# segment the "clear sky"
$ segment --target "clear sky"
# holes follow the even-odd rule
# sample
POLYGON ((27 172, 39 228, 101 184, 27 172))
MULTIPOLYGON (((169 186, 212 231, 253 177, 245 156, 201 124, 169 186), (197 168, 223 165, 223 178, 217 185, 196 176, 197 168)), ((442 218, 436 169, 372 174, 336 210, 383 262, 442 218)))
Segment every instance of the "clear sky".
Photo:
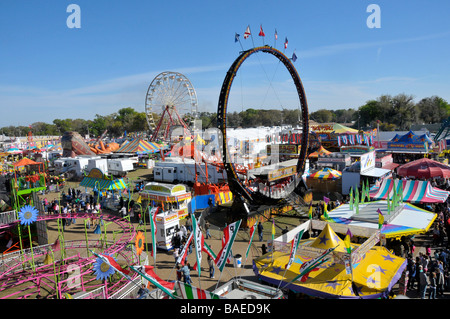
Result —
MULTIPOLYGON (((200 111, 216 112, 220 89, 227 71, 242 49, 234 40, 235 32, 239 33, 243 49, 268 44, 282 50, 285 37, 290 41, 284 53, 290 58, 294 50, 298 58, 294 63, 304 85, 310 112, 321 109, 357 108, 369 100, 384 94, 412 94, 416 100, 436 95, 450 102, 450 15, 450 1, 360 0, 221 1, 87 0, 1 0, 0 8, 0 127, 11 125, 29 125, 38 121, 50 123, 55 119, 76 118, 93 119, 96 114, 107 115, 125 107, 132 107, 138 111, 144 111, 147 88, 155 76, 163 71, 179 72, 189 78, 196 90, 200 111), (65 11, 72 2, 81 8, 81 28, 68 28, 66 21, 71 13, 65 11), (373 3, 380 7, 380 28, 368 28, 366 19, 372 14, 366 8, 373 3), (249 24, 254 40, 243 40, 243 34, 249 24), (266 35, 264 38, 257 36, 261 25, 266 35), (279 39, 274 43, 275 28, 279 39)), ((275 58, 262 53, 245 62, 233 84, 230 111, 248 108, 297 107, 298 102, 290 98, 294 89, 289 76, 275 58)))

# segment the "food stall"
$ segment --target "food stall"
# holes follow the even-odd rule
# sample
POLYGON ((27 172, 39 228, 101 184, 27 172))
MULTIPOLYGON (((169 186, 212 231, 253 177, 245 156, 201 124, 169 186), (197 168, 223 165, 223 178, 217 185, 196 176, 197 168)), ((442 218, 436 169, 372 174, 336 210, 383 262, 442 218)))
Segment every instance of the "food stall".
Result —
POLYGON ((192 198, 191 193, 187 190, 185 185, 181 184, 170 184, 154 182, 149 182, 144 186, 143 190, 139 192, 142 201, 146 200, 155 204, 151 206, 159 206, 165 212, 172 211, 176 213, 179 219, 185 218, 188 214, 188 205, 192 198))

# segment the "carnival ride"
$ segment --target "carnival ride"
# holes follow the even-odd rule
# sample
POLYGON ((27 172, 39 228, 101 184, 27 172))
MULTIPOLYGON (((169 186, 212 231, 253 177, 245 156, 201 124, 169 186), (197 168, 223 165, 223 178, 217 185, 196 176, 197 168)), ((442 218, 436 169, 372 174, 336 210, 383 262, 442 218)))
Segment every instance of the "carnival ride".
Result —
POLYGON ((189 79, 181 73, 166 71, 157 75, 150 84, 147 91, 145 102, 145 112, 151 135, 150 142, 157 141, 157 140, 170 141, 172 130, 179 126, 183 131, 177 135, 191 135, 194 129, 194 123, 197 113, 197 97, 195 89, 189 79))
POLYGON ((300 78, 291 60, 283 53, 275 48, 268 46, 257 47, 241 52, 237 59, 233 63, 227 72, 221 88, 218 105, 217 116, 217 125, 222 135, 221 143, 219 141, 219 152, 222 157, 222 161, 227 174, 228 183, 230 188, 233 193, 237 209, 235 210, 245 211, 242 206, 247 207, 247 203, 251 205, 256 205, 267 204, 277 202, 287 197, 295 191, 301 193, 306 190, 302 177, 304 171, 308 149, 309 135, 309 116, 306 95, 300 78), (301 111, 301 126, 303 130, 300 143, 300 150, 295 168, 295 173, 289 183, 283 190, 283 194, 276 198, 253 189, 239 177, 238 165, 230 160, 230 153, 227 142, 227 113, 230 91, 234 80, 239 69, 246 60, 252 55, 262 53, 271 54, 283 64, 289 73, 294 83, 299 99, 301 111))
MULTIPOLYGON (((140 273, 129 271, 130 267, 140 267, 148 262, 148 252, 144 252, 141 227, 135 228, 129 219, 106 213, 81 212, 75 213, 64 213, 61 207, 57 211, 45 213, 37 194, 47 186, 39 178, 35 180, 35 170, 39 163, 24 159, 14 164, 16 175, 5 182, 10 183, 10 210, 0 212, 0 231, 3 245, 5 240, 9 240, 4 248, 0 265, 0 299, 19 299, 34 298, 39 295, 57 299, 69 298, 96 299, 134 298, 136 289, 143 283, 140 273), (121 274, 110 266, 112 262, 118 265, 126 265, 121 274), (52 234, 56 234, 56 239, 53 244, 49 244, 48 229, 53 229, 52 234), (71 236, 74 231, 84 233, 84 240, 71 236), (67 227, 71 224, 76 224, 69 231, 67 227)), ((58 201, 62 206, 62 197, 58 201)))

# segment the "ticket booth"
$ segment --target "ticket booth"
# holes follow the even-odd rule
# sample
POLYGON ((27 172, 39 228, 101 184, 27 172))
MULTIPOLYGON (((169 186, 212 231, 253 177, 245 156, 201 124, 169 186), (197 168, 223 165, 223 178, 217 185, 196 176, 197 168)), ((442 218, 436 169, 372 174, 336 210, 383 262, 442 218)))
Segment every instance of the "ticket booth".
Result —
POLYGON ((174 211, 168 211, 162 212, 164 211, 158 210, 161 212, 156 215, 155 220, 156 230, 156 245, 158 249, 168 250, 172 249, 172 238, 176 233, 180 226, 179 221, 178 213, 174 211))

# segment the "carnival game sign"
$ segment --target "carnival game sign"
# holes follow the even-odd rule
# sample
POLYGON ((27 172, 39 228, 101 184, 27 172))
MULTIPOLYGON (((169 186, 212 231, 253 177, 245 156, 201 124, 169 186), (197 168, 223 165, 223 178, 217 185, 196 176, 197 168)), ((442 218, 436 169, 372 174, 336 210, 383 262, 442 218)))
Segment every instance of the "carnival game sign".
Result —
POLYGON ((297 167, 295 166, 289 166, 289 167, 277 169, 278 170, 270 171, 268 174, 268 181, 272 181, 280 179, 294 175, 297 173, 297 167))

